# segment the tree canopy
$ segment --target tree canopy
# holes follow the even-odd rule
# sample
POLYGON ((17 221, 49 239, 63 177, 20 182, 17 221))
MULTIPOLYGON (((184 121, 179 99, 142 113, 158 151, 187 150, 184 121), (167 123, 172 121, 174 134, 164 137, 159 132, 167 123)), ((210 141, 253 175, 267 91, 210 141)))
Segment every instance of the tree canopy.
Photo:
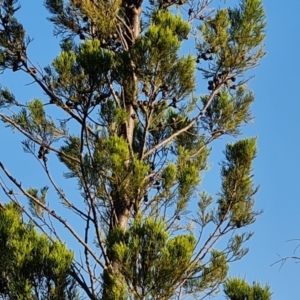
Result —
MULTIPOLYGON (((5 126, 24 135, 22 145, 25 152, 31 155, 33 165, 38 161, 48 180, 44 186, 36 186, 34 175, 30 187, 24 185, 17 174, 12 175, 0 157, 0 167, 4 180, 0 182, 1 187, 11 204, 4 206, 4 211, 11 212, 13 220, 18 220, 22 211, 30 221, 25 240, 32 239, 43 248, 40 258, 38 246, 32 262, 50 265, 52 270, 47 269, 48 291, 53 287, 54 293, 64 291, 64 298, 70 285, 66 283, 67 278, 73 279, 84 297, 91 299, 115 300, 128 299, 182 299, 189 296, 203 298, 216 292, 228 276, 229 263, 242 258, 248 251, 243 245, 253 234, 244 228, 253 223, 260 211, 254 210, 254 196, 258 189, 253 180, 252 164, 257 152, 256 138, 240 138, 226 145, 220 165, 221 186, 216 196, 210 195, 200 186, 204 171, 208 170, 208 161, 213 142, 223 136, 239 137, 242 133, 241 128, 252 120, 250 107, 255 96, 247 86, 247 71, 255 67, 264 55, 265 15, 261 0, 242 0, 234 7, 219 5, 217 0, 150 0, 146 2, 139 0, 45 0, 44 4, 54 28, 54 34, 60 38, 61 51, 54 60, 44 67, 34 63, 28 52, 33 41, 15 14, 20 7, 17 0, 0 0, 0 71, 25 72, 44 93, 44 98, 17 99, 9 87, 0 87, 0 118, 5 126), (73 256, 61 241, 61 231, 67 231, 76 241, 81 254, 73 256), (75 201, 63 188, 75 179, 81 202, 75 201), (65 181, 52 177, 52 172, 60 162, 65 168, 65 181), (56 267, 52 267, 51 254, 55 257, 53 262, 63 269, 62 284, 55 279, 56 267), (39 236, 33 227, 40 228, 44 233, 39 236), (61 203, 61 209, 53 209, 54 204, 61 203), (28 198, 28 205, 23 201, 22 196, 28 198), (73 229, 80 224, 81 230, 73 229)), ((22 271, 5 275, 9 283, 23 277, 22 271)), ((28 291, 34 287, 32 282, 23 281, 21 289, 28 291)))

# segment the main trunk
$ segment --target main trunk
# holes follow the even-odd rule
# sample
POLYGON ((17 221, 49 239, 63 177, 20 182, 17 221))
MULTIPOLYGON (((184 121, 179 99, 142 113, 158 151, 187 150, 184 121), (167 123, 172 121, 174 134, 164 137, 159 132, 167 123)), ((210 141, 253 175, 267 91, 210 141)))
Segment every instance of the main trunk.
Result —
MULTIPOLYGON (((121 130, 120 134, 127 142, 131 153, 133 141, 134 129, 134 120, 132 116, 135 114, 134 105, 137 100, 137 96, 138 80, 134 70, 134 65, 132 61, 129 62, 128 70, 131 70, 126 78, 124 78, 122 89, 124 94, 124 103, 127 113, 127 119, 121 130)), ((124 283, 122 277, 119 273, 119 265, 111 253, 111 249, 107 249, 107 253, 110 263, 104 272, 103 281, 103 289, 102 300, 119 300, 124 299, 122 284, 124 283)), ((126 232, 132 205, 125 195, 121 195, 112 191, 113 199, 113 204, 111 214, 111 220, 109 234, 117 227, 126 232)), ((133 2, 131 0, 127 0, 125 12, 128 25, 127 34, 130 38, 127 39, 127 44, 130 48, 134 45, 136 38, 140 35, 141 3, 138 1, 133 2)))

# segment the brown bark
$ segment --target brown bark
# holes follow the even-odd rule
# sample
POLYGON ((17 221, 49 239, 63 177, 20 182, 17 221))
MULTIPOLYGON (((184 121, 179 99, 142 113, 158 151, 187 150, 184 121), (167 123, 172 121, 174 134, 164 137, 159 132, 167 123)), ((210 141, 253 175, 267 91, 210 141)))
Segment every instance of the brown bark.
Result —
MULTIPOLYGON (((134 70, 134 65, 131 61, 131 66, 132 72, 131 76, 126 81, 128 80, 128 86, 123 86, 125 98, 125 105, 128 117, 125 125, 126 127, 123 132, 124 136, 128 143, 128 148, 132 149, 133 138, 134 132, 134 120, 131 116, 135 113, 133 105, 136 101, 137 93, 137 77, 134 70)), ((141 4, 143 4, 138 0, 133 3, 129 4, 126 10, 127 17, 129 21, 128 28, 132 29, 129 34, 132 38, 127 41, 129 46, 132 47, 134 44, 135 40, 139 37, 140 33, 141 14, 142 10, 141 4)), ((115 208, 115 210, 117 217, 118 226, 124 230, 126 230, 129 217, 130 217, 130 204, 125 200, 117 199, 116 202, 122 201, 124 203, 117 203, 117 206, 121 206, 122 209, 115 208)))
MULTIPOLYGON (((128 118, 121 133, 122 136, 127 140, 129 149, 132 150, 132 146, 134 133, 134 120, 131 116, 135 113, 133 105, 136 101, 137 93, 137 82, 138 80, 134 70, 134 64, 131 62, 130 68, 132 72, 125 81, 127 86, 123 85, 125 106, 128 118)), ((127 230, 128 221, 130 217, 130 212, 132 204, 129 202, 125 195, 115 195, 115 199, 113 199, 114 208, 113 206, 110 231, 114 230, 117 226, 124 231, 127 230)), ((128 39, 127 43, 130 49, 134 44, 140 33, 140 21, 142 9, 141 6, 141 2, 135 0, 135 3, 127 3, 126 14, 126 18, 129 22, 128 26, 131 32, 127 32, 128 39)), ((111 265, 108 266, 108 270, 104 272, 104 276, 103 281, 104 281, 102 299, 105 300, 119 300, 118 298, 111 294, 111 287, 122 283, 113 281, 118 280, 122 281, 122 278, 118 278, 119 266, 118 262, 113 257, 109 257, 111 265), (109 273, 115 276, 114 280, 109 277, 109 273)), ((108 256, 111 256, 109 249, 108 250, 108 256)))

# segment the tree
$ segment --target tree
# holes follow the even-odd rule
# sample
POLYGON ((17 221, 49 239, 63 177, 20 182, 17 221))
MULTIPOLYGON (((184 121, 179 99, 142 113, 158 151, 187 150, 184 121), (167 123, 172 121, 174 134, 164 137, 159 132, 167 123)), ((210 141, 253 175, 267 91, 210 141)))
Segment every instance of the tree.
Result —
POLYGON ((270 291, 270 287, 268 285, 262 286, 261 286, 259 282, 254 282, 252 286, 249 285, 244 279, 236 278, 229 278, 224 285, 224 292, 227 296, 226 299, 233 300, 270 300, 272 295, 270 291))
POLYGON ((59 235, 58 223, 73 236, 82 248, 83 259, 75 258, 73 277, 89 299, 180 299, 184 296, 207 296, 215 292, 226 278, 230 262, 242 258, 248 251, 241 245, 253 235, 241 229, 254 222, 259 212, 254 210, 254 196, 257 191, 252 178, 252 163, 256 153, 256 138, 246 138, 227 145, 221 163, 221 188, 215 199, 198 188, 207 165, 211 143, 222 136, 239 136, 243 125, 251 120, 250 106, 255 97, 246 85, 248 79, 244 73, 256 66, 264 54, 263 45, 265 25, 265 14, 260 0, 241 0, 238 7, 213 9, 210 0, 189 1, 177 0, 143 2, 139 0, 110 1, 96 0, 45 0, 45 6, 51 14, 49 20, 55 25, 55 34, 61 37, 61 52, 49 66, 42 67, 34 64, 27 51, 32 41, 14 15, 18 8, 16 0, 1 0, 0 66, 2 71, 25 72, 45 94, 44 99, 34 99, 28 103, 16 98, 8 87, 2 87, 0 94, 0 117, 6 126, 24 135, 23 148, 36 159, 49 179, 49 184, 62 204, 61 210, 53 210, 53 204, 45 202, 48 186, 26 188, 0 161, 0 167, 9 183, 0 183, 7 197, 13 202, 21 206, 18 195, 25 195, 29 200, 28 214, 41 228, 48 224, 47 234, 59 235), (51 153, 56 154, 58 159, 66 168, 65 179, 76 178, 83 202, 79 204, 71 200, 50 174, 56 162, 51 153), (81 222, 82 232, 75 231, 71 219, 66 219, 66 210, 81 222), (185 44, 192 45, 196 45, 193 53, 181 56, 180 51, 185 44), (203 76, 208 88, 198 85, 195 77, 198 70, 203 76), (222 238, 222 244, 217 248, 217 242, 222 238))
POLYGON ((20 207, 12 203, 0 208, 0 255, 1 259, 0 266, 0 298, 11 300, 16 299, 20 300, 35 299, 50 299, 55 300, 70 299, 77 299, 76 284, 75 280, 69 275, 72 269, 73 253, 66 249, 65 245, 58 241, 49 241, 47 234, 39 234, 34 228, 32 223, 27 224, 22 220, 20 207))

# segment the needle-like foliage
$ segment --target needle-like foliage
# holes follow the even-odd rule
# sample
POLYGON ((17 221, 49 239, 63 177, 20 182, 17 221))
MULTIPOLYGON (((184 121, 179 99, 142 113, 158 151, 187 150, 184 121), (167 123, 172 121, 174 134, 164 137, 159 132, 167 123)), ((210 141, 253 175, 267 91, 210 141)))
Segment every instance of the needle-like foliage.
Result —
MULTIPOLYGON (((264 54, 265 16, 261 0, 240 0, 237 7, 218 7, 218 1, 202 0, 194 1, 172 0, 147 1, 137 0, 45 0, 45 5, 56 36, 61 38, 61 52, 46 66, 35 65, 27 50, 33 44, 15 14, 20 8, 15 0, 0 0, 0 71, 25 72, 46 95, 41 99, 18 99, 8 87, 0 87, 0 117, 5 126, 24 135, 23 147, 40 165, 48 180, 42 187, 35 183, 35 177, 30 173, 31 185, 27 188, 16 175, 11 175, 4 162, 0 161, 2 190, 15 206, 21 208, 49 238, 54 235, 64 240, 66 230, 78 245, 70 270, 65 270, 77 284, 86 298, 107 300, 182 299, 189 297, 200 299, 215 293, 226 279, 231 262, 242 258, 248 251, 243 245, 253 234, 244 229, 254 222, 259 212, 254 210, 254 197, 258 189, 253 181, 252 164, 257 152, 256 138, 242 138, 226 145, 221 165, 221 185, 216 197, 205 192, 201 186, 204 171, 208 170, 208 161, 213 142, 223 136, 237 137, 242 134, 242 126, 252 120, 250 107, 254 100, 254 95, 247 87, 247 71, 255 67, 264 54), (61 163, 64 168, 64 179, 56 178, 52 172, 61 163), (66 187, 76 182, 72 194, 68 195, 66 187), (20 201, 28 199, 28 206, 20 201)), ((10 276, 8 281, 18 285, 18 278, 10 276)), ((67 254, 66 249, 60 245, 62 258, 67 254)), ((34 234, 38 240, 37 233, 30 227, 27 234, 34 234)), ((28 293, 31 286, 25 284, 28 293)))
POLYGON ((22 210, 16 204, 12 203, 4 206, 0 210, 0 254, 1 258, 0 269, 0 299, 18 299, 22 300, 33 299, 43 299, 64 300, 78 299, 78 294, 76 290, 76 283, 74 279, 69 276, 73 259, 73 253, 68 250, 64 244, 58 241, 50 241, 46 234, 39 234, 34 228, 34 224, 31 222, 27 224, 23 221, 21 216, 22 210))

